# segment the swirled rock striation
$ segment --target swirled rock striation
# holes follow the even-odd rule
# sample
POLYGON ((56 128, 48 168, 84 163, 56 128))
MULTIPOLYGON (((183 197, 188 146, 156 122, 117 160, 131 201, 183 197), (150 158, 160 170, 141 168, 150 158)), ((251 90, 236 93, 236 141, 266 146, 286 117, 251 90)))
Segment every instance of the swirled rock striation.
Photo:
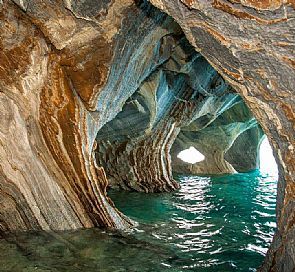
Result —
POLYGON ((261 271, 293 271, 295 267, 294 241, 295 237, 295 167, 294 144, 295 135, 294 92, 295 87, 294 56, 294 1, 158 0, 84 0, 80 1, 22 0, 1 0, 0 6, 0 231, 37 230, 59 230, 96 227, 123 229, 133 226, 131 220, 119 212, 107 195, 107 186, 146 192, 174 191, 179 185, 173 180, 172 169, 194 173, 227 173, 247 170, 257 167, 257 149, 263 133, 267 135, 274 150, 280 173, 277 202, 277 230, 261 271), (188 166, 176 160, 177 151, 189 145, 196 147, 206 155, 205 161, 198 165, 188 166), (239 155, 244 143, 251 143, 242 160, 239 155))

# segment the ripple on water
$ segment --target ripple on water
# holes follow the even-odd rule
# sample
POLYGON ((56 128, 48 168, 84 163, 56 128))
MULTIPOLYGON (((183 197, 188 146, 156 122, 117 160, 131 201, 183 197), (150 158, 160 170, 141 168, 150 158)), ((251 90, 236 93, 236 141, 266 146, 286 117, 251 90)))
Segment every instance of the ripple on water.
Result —
POLYGON ((181 188, 178 192, 163 194, 146 194, 140 193, 111 191, 110 195, 119 209, 139 223, 137 227, 129 233, 104 232, 97 229, 57 233, 34 233, 20 234, 0 241, 0 265, 1 271, 85 271, 89 272, 128 271, 142 272, 147 271, 254 271, 261 263, 271 241, 275 226, 276 179, 268 176, 261 176, 258 171, 251 173, 210 177, 185 176, 181 175, 176 177, 181 184, 181 188))

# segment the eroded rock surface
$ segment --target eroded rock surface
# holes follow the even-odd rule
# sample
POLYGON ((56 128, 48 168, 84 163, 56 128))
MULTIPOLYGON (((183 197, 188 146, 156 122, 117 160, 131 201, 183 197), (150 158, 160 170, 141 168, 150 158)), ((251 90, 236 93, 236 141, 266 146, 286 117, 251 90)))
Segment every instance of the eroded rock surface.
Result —
MULTIPOLYGON (((0 61, 1 107, 1 186, 1 230, 52 229, 70 229, 83 227, 102 226, 121 228, 128 227, 130 222, 114 208, 112 203, 106 196, 107 180, 103 169, 96 166, 93 151, 94 140, 101 123, 108 121, 99 119, 97 96, 106 82, 116 45, 119 47, 119 37, 116 41, 110 29, 114 32, 120 31, 123 14, 128 8, 137 10, 133 2, 117 2, 107 3, 107 8, 116 8, 116 21, 106 15, 103 4, 95 14, 95 19, 84 19, 77 16, 70 9, 70 3, 55 3, 47 1, 21 2, 17 5, 10 1, 5 1, 0 5, 1 43, 0 61)), ((150 28, 153 29, 157 22, 152 21, 150 28)), ((116 105, 120 107, 120 99, 116 105)), ((111 110, 108 106, 104 111, 111 110)))
POLYGON ((295 266, 294 244, 295 232, 294 218, 295 214, 295 170, 294 141, 295 137, 294 112, 295 99, 294 92, 295 87, 294 50, 294 42, 295 38, 294 31, 295 24, 294 20, 295 10, 294 1, 240 1, 212 0, 208 1, 190 0, 175 1, 163 0, 150 0, 153 4, 169 14, 180 24, 191 44, 206 57, 209 62, 239 91, 266 133, 273 147, 278 164, 280 175, 278 189, 277 214, 278 230, 264 265, 260 270, 292 271, 295 266))
POLYGON ((227 104, 224 112, 218 116, 205 126, 201 128, 199 119, 195 120, 189 125, 183 127, 174 143, 171 151, 172 161, 172 167, 175 172, 191 174, 220 174, 240 172, 239 165, 239 161, 245 161, 240 168, 243 168, 243 164, 250 164, 247 169, 242 169, 246 172, 256 169, 257 163, 257 156, 259 145, 257 141, 248 138, 252 145, 256 144, 254 158, 244 155, 245 152, 253 153, 247 145, 239 146, 233 146, 237 138, 253 128, 257 128, 257 122, 241 98, 234 105, 227 104), (205 156, 205 160, 193 164, 185 162, 177 157, 180 151, 193 147, 205 156), (228 155, 229 160, 224 157, 232 147, 233 151, 228 155), (255 166, 251 167, 253 160, 255 161, 255 166))
MULTIPOLYGON (((172 48, 169 58, 150 75, 142 84, 133 96, 128 100, 120 113, 100 130, 97 136, 97 154, 98 164, 103 166, 113 187, 117 186, 125 189, 149 192, 171 191, 179 187, 173 180, 170 155, 170 149, 182 127, 188 126, 190 123, 192 127, 205 127, 223 112, 240 101, 239 97, 224 81, 201 55, 195 52, 186 39, 182 38, 170 41, 172 48)), ((244 128, 236 126, 234 134, 241 133, 249 124, 243 124, 244 128)), ((213 144, 208 141, 209 145, 213 144)))
POLYGON ((219 140, 222 144, 217 157, 211 159, 228 171, 239 168, 231 162, 236 157, 234 139, 238 150, 242 138, 247 138, 246 133, 253 135, 256 124, 252 117, 241 121, 226 119, 226 113, 235 107, 238 97, 229 84, 241 95, 271 141, 279 167, 280 175, 277 206, 278 230, 261 271, 293 271, 295 266, 294 233, 295 204, 294 109, 294 39, 294 1, 243 1, 151 0, 150 2, 173 17, 176 21, 144 1, 116 0, 51 1, 47 0, 19 1, 2 0, 0 5, 0 231, 7 231, 35 229, 58 230, 98 226, 117 228, 128 228, 132 223, 117 210, 107 196, 108 175, 113 185, 141 191, 167 191, 178 188, 171 175, 169 149, 180 131, 179 136, 198 133, 205 153, 211 154, 215 143, 206 140, 206 135, 225 135, 219 140), (190 43, 206 60, 190 48, 187 52, 181 44, 183 40, 182 29, 190 43), (223 76, 227 83, 212 68, 208 62, 223 76))
POLYGON ((224 157, 226 161, 230 163, 237 172, 248 172, 252 170, 258 169, 260 165, 259 157, 260 147, 262 141, 265 135, 260 126, 261 125, 257 125, 247 130, 238 136, 228 151, 226 152, 224 157))

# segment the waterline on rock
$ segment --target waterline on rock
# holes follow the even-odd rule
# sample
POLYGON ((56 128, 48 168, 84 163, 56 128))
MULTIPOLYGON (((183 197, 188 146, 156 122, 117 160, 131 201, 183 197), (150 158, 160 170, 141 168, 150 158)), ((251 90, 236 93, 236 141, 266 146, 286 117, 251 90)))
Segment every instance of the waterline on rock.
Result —
POLYGON ((181 185, 181 189, 172 193, 148 194, 135 192, 117 191, 111 190, 109 194, 119 209, 132 219, 138 222, 138 226, 128 233, 114 232, 107 232, 97 229, 63 232, 57 234, 42 232, 35 232, 20 234, 0 241, 0 266, 3 271, 23 271, 23 269, 41 271, 71 271, 76 272, 84 270, 88 272, 107 271, 177 271, 254 271, 262 262, 275 230, 276 181, 271 177, 261 175, 258 170, 250 173, 209 177, 188 176, 180 175, 176 177, 181 185))

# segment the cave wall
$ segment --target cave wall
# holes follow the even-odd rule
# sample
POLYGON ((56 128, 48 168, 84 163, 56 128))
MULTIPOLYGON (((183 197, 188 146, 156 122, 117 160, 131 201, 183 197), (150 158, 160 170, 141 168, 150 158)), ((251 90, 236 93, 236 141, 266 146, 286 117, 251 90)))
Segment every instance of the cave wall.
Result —
MULTIPOLYGON (((244 155, 251 152, 246 143, 239 146, 234 146, 234 144, 239 137, 256 127, 258 123, 241 98, 236 104, 226 106, 223 112, 204 127, 201 127, 198 119, 192 122, 187 126, 183 126, 171 149, 171 155, 172 167, 174 172, 190 174, 206 174, 213 175, 217 174, 236 173, 245 165, 250 166, 253 162, 253 157, 244 155), (184 161, 177 157, 181 151, 193 147, 204 155, 205 159, 203 161, 192 164, 184 161), (231 148, 232 150, 229 159, 225 156, 231 148), (241 167, 239 161, 241 161, 241 167)), ((246 139, 250 142, 250 146, 256 145, 254 150, 258 150, 259 144, 252 139, 252 134, 246 139)), ((256 169, 256 160, 255 162, 255 168, 246 168, 246 172, 256 169)))
MULTIPOLYGON (((33 3, 26 1, 1 1, 1 97, 1 116, 4 121, 1 127, 1 230, 54 229, 58 230, 98 226, 117 228, 129 227, 131 223, 125 216, 118 212, 106 194, 108 182, 103 166, 112 171, 119 168, 117 164, 107 168, 103 161, 100 166, 95 159, 95 149, 103 150, 104 143, 97 144, 96 137, 99 130, 120 112, 127 99, 153 77, 161 77, 158 83, 149 87, 151 91, 150 96, 156 93, 153 89, 157 84, 164 85, 172 92, 159 98, 156 113, 158 120, 154 120, 152 132, 148 133, 144 137, 136 139, 129 150, 129 156, 141 145, 155 147, 145 154, 147 160, 153 161, 151 168, 143 162, 136 170, 139 174, 136 182, 146 177, 144 191, 165 191, 177 188, 177 183, 173 181, 170 163, 169 150, 179 130, 180 123, 191 119, 191 114, 206 115, 207 109, 219 111, 222 103, 230 103, 219 94, 217 99, 211 97, 210 91, 221 92, 224 85, 228 86, 203 58, 187 43, 185 51, 181 44, 184 39, 181 29, 171 18, 147 3, 139 4, 132 1, 85 1, 79 4, 71 1, 59 2, 38 0, 33 3), (198 69, 193 65, 197 59, 201 60, 198 69), (201 104, 196 103, 204 96, 208 96, 201 104), (217 109, 210 105, 216 100, 217 109), (202 80, 206 90, 198 83, 202 80), (174 82, 174 75, 180 79, 174 82), (189 81, 188 86, 184 85, 184 81, 189 81), (152 174, 146 175, 148 168, 152 174), (202 79, 202 72, 206 76, 202 79)), ((126 174, 132 167, 130 162, 124 165, 126 174)), ((230 94, 228 101, 235 100, 236 94, 230 94)), ((112 148, 116 149, 115 143, 112 148)))
MULTIPOLYGON (((96 137, 98 132, 120 112, 128 98, 140 88, 148 77, 172 55, 169 45, 181 31, 171 18, 144 3, 139 6, 142 1, 118 0, 51 1, 47 0, 23 1, 2 0, 0 5, 0 117, 0 229, 6 231, 36 229, 71 229, 84 227, 103 226, 113 228, 126 228, 132 223, 123 215, 118 212, 105 193, 108 182, 104 169, 98 166, 95 160, 96 137)), ((172 16, 180 26, 189 41, 207 60, 240 94, 270 139, 279 167, 280 176, 278 188, 277 215, 278 229, 261 271, 291 271, 295 268, 294 251, 295 228, 294 224, 295 196, 294 176, 295 172, 294 149, 295 130, 294 119, 294 1, 245 1, 149 0, 157 7, 172 16)), ((202 118, 206 127, 214 118, 205 114, 202 118)), ((144 139, 144 145, 152 145, 144 139)), ((161 130, 154 130, 157 136, 161 130)))
POLYGON ((263 131, 260 126, 261 125, 257 125, 247 130, 238 136, 231 147, 227 151, 224 156, 225 160, 230 163, 237 172, 248 172, 259 168, 260 164, 259 158, 260 152, 260 145, 265 135, 263 131))
POLYGON ((113 228, 125 228, 131 225, 130 220, 120 213, 106 195, 107 180, 104 169, 98 166, 95 160, 94 151, 97 145, 95 140, 98 130, 120 111, 125 102, 140 85, 145 78, 168 58, 170 50, 171 33, 177 36, 181 31, 179 27, 171 18, 150 5, 141 8, 133 1, 84 1, 80 3, 68 1, 39 1, 4 1, 0 3, 1 45, 0 59, 1 111, 2 122, 1 127, 1 204, 0 226, 3 231, 34 229, 71 229, 98 226, 113 228))
MULTIPOLYGON (((46 83, 48 72, 50 47, 43 36, 19 10, 11 2, 6 2, 1 5, 1 49, 0 56, 1 70, 0 75, 1 93, 1 191, 1 230, 48 229, 52 227, 58 229, 67 229, 85 226, 92 226, 91 221, 86 216, 83 223, 79 221, 78 216, 68 201, 57 181, 66 184, 67 180, 65 175, 57 165, 44 140, 39 120, 41 90, 46 83)), ((80 201, 76 196, 76 206, 79 207, 80 201)), ((84 212, 80 211, 82 218, 84 212)))
POLYGON ((279 177, 277 207, 277 223, 278 229, 273 242, 261 271, 271 270, 276 271, 292 271, 295 266, 294 242, 295 232, 294 220, 295 214, 295 187, 294 183, 295 171, 294 141, 295 137, 294 112, 295 71, 294 66, 294 24, 295 6, 294 1, 236 1, 214 0, 207 1, 191 0, 172 1, 166 0, 151 0, 150 2, 173 17, 180 25, 190 42, 212 65, 218 71, 239 91, 267 135, 274 150, 279 169, 279 177))
MULTIPOLYGON (((170 57, 149 76, 131 98, 127 101, 122 110, 115 118, 99 130, 97 137, 97 163, 105 169, 111 187, 118 187, 128 190, 134 190, 148 192, 159 192, 175 190, 179 185, 173 180, 172 169, 175 170, 174 157, 170 158, 170 150, 180 130, 188 126, 194 129, 199 130, 207 126, 234 105, 242 103, 241 99, 234 91, 199 53, 194 50, 184 37, 180 36, 175 41, 170 57)), ((235 123, 231 125, 232 137, 236 137, 252 124, 248 122, 256 122, 251 114, 248 109, 248 120, 240 120, 241 124, 235 123)), ((222 134, 214 135, 209 133, 202 143, 220 148, 220 143, 209 139, 218 139, 222 134)), ((228 147, 234 140, 229 137, 229 133, 223 133, 224 141, 228 141, 228 147)), ((172 40, 169 45, 173 45, 172 40)))
POLYGON ((114 228, 124 228, 130 226, 130 221, 116 210, 106 195, 107 180, 103 168, 98 167, 94 159, 95 136, 100 127, 117 113, 139 83, 141 77, 145 77, 150 71, 144 68, 153 69, 165 59, 166 52, 161 49, 161 43, 155 43, 169 33, 164 24, 171 25, 171 19, 157 10, 159 17, 151 15, 156 9, 152 7, 144 12, 136 6, 133 1, 89 1, 93 8, 73 4, 69 1, 64 3, 47 1, 22 2, 3 1, 0 6, 1 40, 0 64, 1 104, 1 183, 1 217, 0 222, 1 230, 7 231, 33 229, 71 229, 84 227, 103 226, 114 228), (110 72, 112 65, 118 67, 115 81, 110 72), (130 78, 125 76, 129 68, 137 71, 130 78), (119 87, 110 92, 108 86, 115 83, 119 87), (126 39, 127 33, 131 35, 130 40, 126 39), (125 57, 125 62, 121 60, 120 54, 125 57), (123 83, 119 71, 125 79, 123 83), (135 60, 130 64, 130 58, 135 60), (110 101, 115 103, 110 107, 110 101), (134 83, 134 89, 130 88, 134 83))

